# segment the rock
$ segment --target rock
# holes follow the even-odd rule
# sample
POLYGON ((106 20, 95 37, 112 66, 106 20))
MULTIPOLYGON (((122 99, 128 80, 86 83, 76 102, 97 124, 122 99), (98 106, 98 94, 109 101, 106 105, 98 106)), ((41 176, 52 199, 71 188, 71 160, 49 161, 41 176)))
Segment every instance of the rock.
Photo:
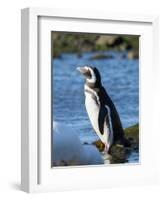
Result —
MULTIPOLYGON (((113 145, 110 150, 110 163, 123 163, 127 161, 128 150, 122 145, 120 145, 116 144, 118 145, 113 145)), ((103 143, 99 140, 94 142, 93 143, 100 152, 103 152, 104 151, 104 147, 105 147, 103 143)))
POLYGON ((115 39, 114 43, 110 46, 113 47, 117 47, 123 44, 124 42, 124 41, 123 37, 119 36, 115 39))
MULTIPOLYGON (((131 149, 133 144, 137 144, 139 141, 139 125, 137 124, 135 125, 125 129, 124 132, 125 130, 125 135, 128 140, 132 143, 131 145, 131 149)), ((101 140, 97 140, 96 142, 95 140, 92 144, 96 146, 99 150, 100 152, 103 151, 105 146, 104 145, 101 140)), ((119 147, 123 145, 121 145, 117 144, 114 146, 119 147)))
POLYGON ((136 124, 132 126, 127 128, 124 130, 125 132, 126 137, 130 140, 134 140, 134 141, 138 142, 139 138, 139 124, 136 124))
POLYGON ((113 145, 110 151, 111 156, 112 155, 111 159, 111 163, 122 163, 126 162, 127 158, 127 150, 121 145, 122 146, 118 145, 114 145, 114 147, 113 145))
POLYGON ((89 143, 85 141, 82 143, 85 145, 89 145, 89 143))
POLYGON ((132 50, 134 51, 129 51, 128 54, 128 59, 138 59, 139 57, 139 52, 137 51, 132 50))
POLYGON ((139 125, 137 124, 135 125, 125 129, 125 132, 126 138, 130 140, 131 145, 131 149, 134 150, 138 151, 139 149, 139 125))
MULTIPOLYGON (((127 161, 127 158, 129 154, 133 151, 138 151, 139 149, 139 125, 137 124, 135 125, 125 129, 125 134, 126 138, 130 141, 131 145, 131 146, 127 148, 122 145, 116 144, 112 146, 110 150, 111 158, 110 162, 113 163, 123 163, 127 161)), ((96 146, 97 149, 101 152, 105 151, 104 150, 105 145, 100 141, 102 140, 98 140, 92 143, 92 144, 96 146)))
POLYGON ((108 54, 109 55, 101 54, 97 54, 95 55, 90 58, 91 60, 102 59, 112 59, 114 57, 112 55, 108 54))
POLYGON ((113 36, 115 35, 110 36, 104 35, 102 35, 97 39, 96 44, 99 45, 113 45, 117 39, 119 37, 117 36, 113 36))

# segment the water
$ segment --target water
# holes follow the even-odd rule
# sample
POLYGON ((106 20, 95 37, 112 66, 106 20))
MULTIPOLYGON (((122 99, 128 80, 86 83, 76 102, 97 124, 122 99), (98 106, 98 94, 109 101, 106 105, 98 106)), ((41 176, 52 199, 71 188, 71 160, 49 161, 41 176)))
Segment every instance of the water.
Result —
MULTIPOLYGON (((132 60, 122 57, 122 53, 112 52, 105 52, 105 54, 112 54, 114 58, 107 59, 103 59, 95 60, 89 59, 94 55, 98 53, 96 52, 92 53, 85 53, 80 57, 76 54, 62 54, 60 58, 53 59, 53 120, 67 124, 72 126, 78 132, 80 140, 84 143, 84 142, 91 143, 99 138, 94 132, 92 128, 85 109, 84 100, 84 79, 80 73, 76 69, 76 67, 87 65, 93 66, 98 68, 100 72, 102 79, 102 83, 110 97, 111 97, 120 115, 121 120, 124 128, 131 126, 138 123, 138 90, 139 92, 138 83, 138 76, 139 72, 138 69, 139 65, 137 59, 132 60)), ((135 160, 135 153, 134 158, 135 160)), ((132 155, 131 158, 132 161, 132 155)))

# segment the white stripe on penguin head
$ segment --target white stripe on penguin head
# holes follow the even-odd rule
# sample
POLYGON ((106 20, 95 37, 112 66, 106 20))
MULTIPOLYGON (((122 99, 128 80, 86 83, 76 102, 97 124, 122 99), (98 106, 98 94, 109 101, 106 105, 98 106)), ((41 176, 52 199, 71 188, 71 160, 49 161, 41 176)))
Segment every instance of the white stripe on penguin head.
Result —
POLYGON ((92 68, 91 68, 87 66, 84 67, 88 70, 90 70, 91 74, 91 78, 87 78, 87 81, 90 83, 95 83, 96 81, 96 76, 92 68))

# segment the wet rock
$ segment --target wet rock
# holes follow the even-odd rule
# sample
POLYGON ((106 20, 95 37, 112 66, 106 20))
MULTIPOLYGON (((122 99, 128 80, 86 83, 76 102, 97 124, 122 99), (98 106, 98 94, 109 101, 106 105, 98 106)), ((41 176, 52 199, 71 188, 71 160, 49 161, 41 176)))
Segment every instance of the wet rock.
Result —
MULTIPOLYGON (((123 163, 127 161, 127 158, 129 154, 133 151, 138 151, 139 149, 139 125, 137 124, 135 125, 125 129, 125 134, 126 138, 130 141, 131 145, 132 146, 128 147, 127 148, 122 145, 116 144, 112 146, 110 150, 111 158, 110 162, 113 163, 123 163)), ((105 147, 105 145, 100 141, 102 140, 98 140, 94 142, 93 141, 93 145, 95 145, 97 149, 101 152, 103 152, 105 147)))
POLYGON ((90 58, 91 60, 102 59, 113 59, 114 58, 113 55, 108 54, 110 55, 101 54, 97 54, 95 55, 90 58))
POLYGON ((111 159, 111 163, 122 163, 126 162, 127 158, 127 150, 121 145, 116 145, 112 146, 112 147, 110 151, 111 156, 112 155, 111 159))
POLYGON ((85 145, 89 145, 89 143, 85 141, 82 143, 85 145))
POLYGON ((124 132, 125 130, 125 135, 131 142, 131 139, 134 143, 138 143, 139 141, 139 125, 137 124, 135 125, 134 125, 125 129, 124 132))

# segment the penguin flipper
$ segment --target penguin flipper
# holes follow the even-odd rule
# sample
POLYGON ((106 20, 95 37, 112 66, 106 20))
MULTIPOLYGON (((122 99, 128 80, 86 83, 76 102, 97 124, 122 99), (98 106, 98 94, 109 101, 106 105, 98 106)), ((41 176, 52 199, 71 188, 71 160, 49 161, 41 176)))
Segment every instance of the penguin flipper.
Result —
POLYGON ((100 106, 99 114, 98 119, 98 124, 100 132, 103 136, 104 133, 104 125, 106 118, 108 114, 107 108, 104 106, 100 106))
POLYGON ((101 91, 101 95, 104 100, 105 98, 104 104, 108 106, 110 108, 111 112, 110 114, 112 123, 112 127, 114 135, 114 142, 119 141, 121 141, 123 144, 125 135, 123 128, 120 117, 116 108, 116 107, 113 102, 109 95, 107 93, 104 87, 102 87, 101 91))

